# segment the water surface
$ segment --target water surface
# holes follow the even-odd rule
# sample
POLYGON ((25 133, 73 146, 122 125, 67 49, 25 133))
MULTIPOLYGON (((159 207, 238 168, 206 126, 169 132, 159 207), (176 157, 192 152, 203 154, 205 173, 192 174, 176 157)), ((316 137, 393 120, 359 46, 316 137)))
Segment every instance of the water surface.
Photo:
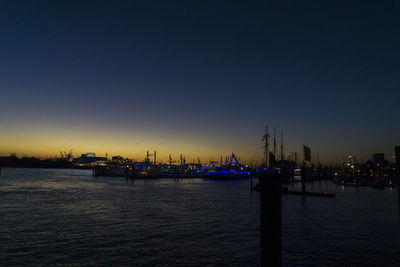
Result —
MULTIPOLYGON (((0 178, 0 266, 28 265, 33 266, 63 265, 74 266, 127 265, 142 266, 167 265, 184 266, 188 265, 231 266, 260 266, 259 235, 259 197, 257 192, 250 193, 249 181, 204 181, 200 179, 166 180, 142 180, 130 181, 123 178, 100 177, 94 178, 89 170, 3 168, 0 178)), ((370 188, 341 188, 329 182, 314 182, 307 185, 309 191, 327 191, 336 193, 337 197, 333 199, 315 198, 302 198, 298 196, 283 196, 283 261, 286 266, 340 266, 397 266, 400 247, 400 227, 397 189, 383 191, 370 188)))

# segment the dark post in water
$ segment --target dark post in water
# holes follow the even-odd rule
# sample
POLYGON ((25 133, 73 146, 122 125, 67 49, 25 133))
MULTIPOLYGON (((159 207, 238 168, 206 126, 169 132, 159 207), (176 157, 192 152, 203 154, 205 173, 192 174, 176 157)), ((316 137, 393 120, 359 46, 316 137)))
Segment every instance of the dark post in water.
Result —
POLYGON ((261 266, 282 266, 281 257, 282 242, 281 231, 281 174, 277 173, 269 173, 267 172, 260 175, 260 182, 255 186, 255 190, 260 193, 260 230, 261 266))
POLYGON ((304 161, 301 169, 301 181, 302 189, 302 193, 305 194, 306 190, 306 164, 304 161))
POLYGON ((399 215, 400 213, 400 163, 397 163, 396 166, 397 185, 398 199, 398 203, 399 215))

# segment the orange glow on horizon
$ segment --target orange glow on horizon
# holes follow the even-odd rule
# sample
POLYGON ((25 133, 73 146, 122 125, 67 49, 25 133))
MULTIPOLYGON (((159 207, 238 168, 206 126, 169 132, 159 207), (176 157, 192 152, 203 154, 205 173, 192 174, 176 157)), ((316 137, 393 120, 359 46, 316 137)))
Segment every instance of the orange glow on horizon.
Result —
POLYGON ((226 157, 234 153, 240 157, 243 163, 257 162, 262 160, 262 151, 258 149, 260 144, 245 143, 241 140, 235 140, 232 138, 214 138, 211 136, 189 136, 189 134, 179 136, 168 134, 155 132, 149 133, 137 131, 121 131, 105 129, 99 130, 95 130, 82 128, 76 129, 53 126, 43 125, 23 126, 8 127, 8 129, 1 134, 0 145, 0 156, 7 156, 12 153, 16 153, 18 157, 29 156, 40 157, 42 158, 60 156, 60 151, 65 152, 73 151, 73 156, 76 157, 88 152, 94 152, 98 156, 105 156, 107 152, 108 157, 119 155, 140 161, 144 159, 148 150, 151 153, 157 150, 157 161, 167 162, 170 154, 174 160, 178 161, 180 153, 185 157, 187 162, 197 162, 198 156, 203 164, 211 160, 219 162, 221 155, 224 161, 226 157), (29 131, 25 130, 29 127, 29 131))

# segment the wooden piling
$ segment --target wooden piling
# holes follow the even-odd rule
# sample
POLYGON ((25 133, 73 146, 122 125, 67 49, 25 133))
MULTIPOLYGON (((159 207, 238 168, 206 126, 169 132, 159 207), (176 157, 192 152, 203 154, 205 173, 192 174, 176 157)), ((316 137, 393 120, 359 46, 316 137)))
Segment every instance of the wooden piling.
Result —
POLYGON ((400 183, 399 185, 400 181, 400 177, 397 177, 397 197, 399 204, 399 216, 400 214, 400 183))
POLYGON ((291 171, 291 177, 290 182, 291 180, 292 189, 294 187, 294 183, 295 179, 294 181, 295 173, 294 168, 292 168, 291 171))
POLYGON ((400 214, 400 165, 399 163, 396 167, 397 185, 398 198, 398 202, 399 216, 400 214))
POLYGON ((264 173, 260 175, 260 181, 254 189, 260 193, 260 237, 261 259, 261 266, 282 266, 282 238, 281 234, 282 230, 281 221, 281 174, 277 173, 264 173))
POLYGON ((306 165, 304 161, 303 164, 301 171, 301 176, 302 192, 305 193, 306 191, 306 165))
POLYGON ((321 166, 319 163, 318 168, 318 181, 322 180, 321 179, 321 166))

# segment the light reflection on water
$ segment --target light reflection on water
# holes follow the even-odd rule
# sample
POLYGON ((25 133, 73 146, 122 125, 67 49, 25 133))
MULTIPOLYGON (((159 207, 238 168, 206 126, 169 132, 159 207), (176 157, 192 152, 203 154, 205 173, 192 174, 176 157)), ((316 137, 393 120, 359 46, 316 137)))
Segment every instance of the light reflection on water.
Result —
MULTIPOLYGON (((21 169, 3 168, 0 178, 0 266, 31 265, 133 265, 138 266, 169 265, 259 266, 259 202, 258 193, 250 191, 249 181, 204 181, 200 179, 168 180, 128 180, 124 178, 92 177, 88 170, 21 169)), ((367 266, 398 265, 396 252, 400 251, 399 213, 397 189, 384 191, 368 188, 340 187, 328 182, 307 183, 307 190, 319 192, 327 191, 336 193, 337 197, 333 199, 311 198, 304 199, 298 196, 283 196, 283 258, 285 265, 354 265, 367 266)), ((295 188, 300 190, 300 184, 295 184, 295 188)))

